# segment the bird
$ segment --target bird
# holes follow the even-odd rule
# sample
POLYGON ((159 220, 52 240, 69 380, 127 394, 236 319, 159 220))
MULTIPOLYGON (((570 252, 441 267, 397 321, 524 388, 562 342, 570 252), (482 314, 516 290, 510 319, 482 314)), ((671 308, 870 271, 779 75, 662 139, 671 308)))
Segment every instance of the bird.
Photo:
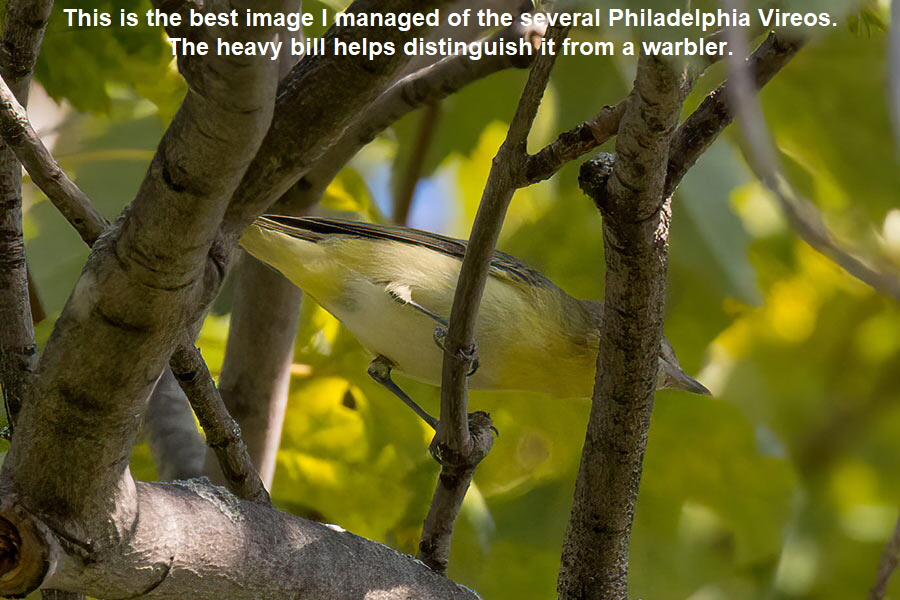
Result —
MULTIPOLYGON (((267 215, 257 218, 243 233, 238 243, 255 258, 277 270, 341 322, 375 358, 369 365, 368 374, 406 403, 434 428, 438 421, 419 407, 390 377, 394 368, 415 380, 440 386, 443 350, 437 342, 445 331, 467 242, 414 228, 327 218, 267 215)), ((494 251, 475 327, 478 362, 468 380, 470 389, 499 389, 537 391, 559 397, 591 397, 601 339, 599 332, 604 303, 573 298, 540 273, 507 253, 494 251)), ((711 394, 703 385, 683 372, 671 346, 664 337, 660 349, 656 389, 673 388, 699 394, 711 394)))

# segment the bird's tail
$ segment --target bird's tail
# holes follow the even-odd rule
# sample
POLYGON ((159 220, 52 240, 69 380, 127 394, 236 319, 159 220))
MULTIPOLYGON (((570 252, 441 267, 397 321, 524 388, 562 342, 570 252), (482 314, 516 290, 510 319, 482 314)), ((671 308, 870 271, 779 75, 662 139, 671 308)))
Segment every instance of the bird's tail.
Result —
POLYGON ((340 278, 332 271, 335 267, 335 260, 329 260, 327 245, 320 243, 328 237, 314 228, 305 227, 306 220, 289 217, 267 217, 259 217, 244 231, 239 243, 246 251, 257 259, 276 269, 296 285, 316 297, 327 297, 340 278))

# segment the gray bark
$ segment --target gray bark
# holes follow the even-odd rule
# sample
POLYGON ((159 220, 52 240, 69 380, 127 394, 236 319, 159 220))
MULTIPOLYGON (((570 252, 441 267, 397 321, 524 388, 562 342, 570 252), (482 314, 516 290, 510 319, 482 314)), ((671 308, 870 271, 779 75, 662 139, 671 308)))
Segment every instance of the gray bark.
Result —
POLYGON ((671 138, 677 124, 682 102, 682 79, 660 58, 643 56, 639 58, 634 94, 621 120, 616 143, 617 158, 608 179, 602 171, 603 165, 588 163, 582 168, 581 185, 602 210, 606 269, 605 308, 601 322, 601 340, 596 383, 568 529, 564 542, 558 588, 562 600, 589 598, 623 600, 627 598, 628 544, 652 409, 662 335, 670 201, 663 193, 671 138))

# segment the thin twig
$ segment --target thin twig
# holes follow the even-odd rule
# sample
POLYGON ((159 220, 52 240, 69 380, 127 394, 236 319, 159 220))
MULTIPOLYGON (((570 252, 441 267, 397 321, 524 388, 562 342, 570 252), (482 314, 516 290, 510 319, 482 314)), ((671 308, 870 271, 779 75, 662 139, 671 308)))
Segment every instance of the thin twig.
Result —
MULTIPOLYGON (((671 195, 691 167, 734 119, 734 112, 729 102, 732 86, 727 80, 707 96, 693 112, 679 127, 673 140, 667 174, 665 193, 671 195)), ((746 61, 747 68, 752 70, 755 89, 762 89, 796 54, 804 44, 803 40, 788 37, 772 32, 746 61)))
MULTIPOLYGON (((488 269, 505 215, 527 156, 526 141, 557 56, 545 53, 536 59, 504 142, 495 157, 475 220, 456 289, 445 346, 442 380, 440 424, 431 448, 443 466, 423 530, 419 557, 432 568, 441 572, 446 569, 453 525, 477 464, 486 456, 492 442, 490 417, 483 413, 467 414, 467 376, 475 360, 475 323, 481 298, 486 282, 488 269)), ((569 28, 549 28, 546 36, 556 44, 565 37, 569 28)))
POLYGON ((893 573, 900 565, 900 517, 898 517, 891 537, 886 544, 884 548, 880 559, 875 583, 871 589, 869 595, 869 600, 883 600, 885 597, 888 583, 893 573))
POLYGON ((599 146, 616 134, 627 101, 623 100, 614 106, 605 106, 593 120, 582 123, 570 130, 562 133, 552 142, 533 155, 528 156, 522 174, 524 180, 519 183, 519 187, 536 183, 549 178, 567 163, 580 157, 599 146))
MULTIPOLYGON (((361 112, 340 137, 312 167, 309 172, 287 193, 279 201, 278 211, 296 215, 318 201, 327 186, 354 155, 364 146, 373 140, 377 134, 413 110, 429 104, 436 103, 473 82, 507 68, 524 68, 531 64, 530 56, 485 56, 482 60, 474 61, 463 55, 447 56, 433 64, 405 76, 381 94, 366 110, 361 112)), ((543 33, 541 28, 524 28, 517 25, 503 30, 486 39, 483 43, 492 43, 502 38, 509 39, 513 36, 539 41, 543 33)))
POLYGON ((206 435, 207 444, 216 453, 228 487, 237 497, 261 504, 272 504, 269 496, 253 465, 240 434, 240 428, 228 413, 199 350, 191 345, 182 342, 173 353, 170 362, 173 373, 187 396, 206 435))
POLYGON ((31 125, 24 108, 16 99, 5 81, 0 77, 0 134, 30 175, 34 183, 44 192, 54 205, 72 225, 87 244, 92 245, 108 224, 88 198, 66 174, 54 159, 31 125))
MULTIPOLYGON (((769 134, 757 95, 749 63, 730 55, 726 60, 734 93, 729 95, 731 110, 738 118, 748 147, 748 163, 756 175, 772 193, 795 232, 813 248, 839 265, 849 274, 881 293, 900 302, 900 273, 887 266, 880 270, 870 266, 871 261, 864 261, 845 248, 830 232, 817 208, 813 204, 796 192, 782 173, 774 144, 769 134)), ((738 27, 727 30, 728 43, 738 57, 746 48, 747 42, 738 27)), ((742 0, 725 0, 725 7, 740 11, 743 5, 742 0)))

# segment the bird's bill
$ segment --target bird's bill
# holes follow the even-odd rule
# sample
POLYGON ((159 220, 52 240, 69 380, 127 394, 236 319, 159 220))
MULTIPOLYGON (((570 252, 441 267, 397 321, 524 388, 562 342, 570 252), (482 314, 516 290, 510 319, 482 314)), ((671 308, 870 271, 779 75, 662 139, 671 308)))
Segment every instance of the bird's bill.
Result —
POLYGON ((703 395, 712 396, 711 392, 706 387, 696 380, 679 370, 677 373, 670 373, 669 375, 672 381, 668 387, 679 389, 693 393, 703 395))

